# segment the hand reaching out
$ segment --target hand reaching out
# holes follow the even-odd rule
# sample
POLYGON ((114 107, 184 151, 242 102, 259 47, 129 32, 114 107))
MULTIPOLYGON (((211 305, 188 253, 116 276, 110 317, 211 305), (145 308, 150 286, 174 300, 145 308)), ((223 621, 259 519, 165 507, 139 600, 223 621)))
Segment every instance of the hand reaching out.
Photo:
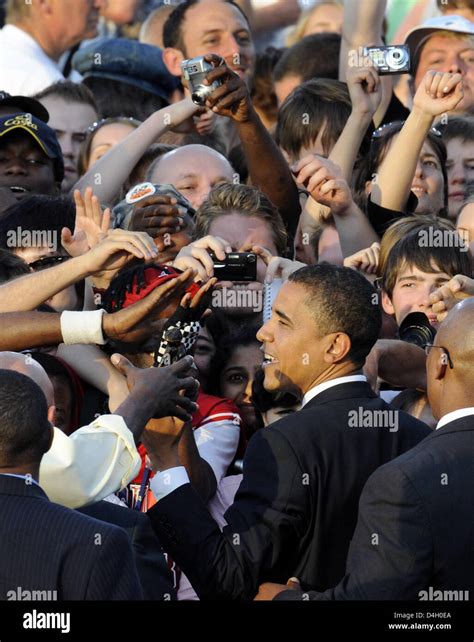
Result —
POLYGON ((110 227, 111 210, 108 208, 103 212, 98 198, 93 195, 92 188, 87 187, 83 197, 78 189, 74 191, 74 197, 76 208, 76 216, 75 221, 74 234, 67 228, 63 228, 61 236, 61 241, 64 248, 70 256, 75 257, 84 254, 101 241, 106 235, 110 227))

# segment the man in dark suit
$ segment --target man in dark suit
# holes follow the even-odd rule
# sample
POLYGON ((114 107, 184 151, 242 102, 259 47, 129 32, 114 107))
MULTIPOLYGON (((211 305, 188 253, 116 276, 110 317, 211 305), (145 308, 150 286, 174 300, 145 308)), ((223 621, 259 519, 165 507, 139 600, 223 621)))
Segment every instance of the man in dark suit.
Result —
POLYGON ((440 327, 433 346, 428 348, 427 369, 428 395, 434 418, 439 419, 436 431, 410 451, 381 467, 369 479, 361 496, 358 521, 347 563, 346 575, 337 586, 324 592, 291 590, 286 586, 267 584, 261 586, 257 599, 370 600, 465 600, 474 598, 474 317, 474 298, 455 307, 440 327))
POLYGON ((55 592, 57 600, 85 600, 140 599, 142 593, 127 534, 122 530, 50 502, 38 483, 40 462, 52 443, 53 429, 49 422, 46 398, 38 385, 27 376, 9 370, 0 370, 0 513, 2 517, 0 531, 0 599, 12 599, 29 591, 55 592))
POLYGON ((171 573, 168 567, 159 542, 147 515, 124 506, 120 506, 107 501, 101 501, 77 510, 81 513, 122 528, 126 531, 132 544, 135 561, 143 593, 144 600, 175 600, 176 596, 171 573))
MULTIPOLYGON (((381 316, 373 287, 354 270, 322 264, 298 269, 282 287, 274 303, 272 318, 260 330, 258 336, 265 352, 265 388, 270 391, 292 392, 302 397, 302 409, 253 435, 244 458, 243 480, 233 504, 225 514, 227 524, 222 533, 190 486, 175 449, 170 448, 166 457, 158 434, 148 452, 153 465, 156 449, 162 472, 153 479, 152 488, 159 502, 148 512, 162 545, 188 576, 200 598, 231 599, 252 599, 262 581, 286 581, 290 575, 298 575, 304 587, 328 588, 343 577, 349 545, 356 523, 358 501, 365 482, 378 467, 411 448, 431 432, 424 424, 392 408, 374 394, 361 372, 366 357, 377 339, 381 323, 381 316)), ((149 432, 149 446, 153 440, 149 432)))

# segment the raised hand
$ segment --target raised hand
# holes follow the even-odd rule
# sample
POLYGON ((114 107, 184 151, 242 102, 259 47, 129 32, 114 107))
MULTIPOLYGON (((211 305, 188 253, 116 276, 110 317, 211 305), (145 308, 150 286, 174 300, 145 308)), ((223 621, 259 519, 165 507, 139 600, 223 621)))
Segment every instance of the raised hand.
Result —
POLYGON ((346 71, 346 80, 352 104, 352 111, 360 114, 373 116, 376 112, 380 104, 382 97, 382 89, 378 73, 375 67, 348 67, 346 71))
POLYGON ((414 97, 413 104, 414 111, 418 110, 423 113, 432 117, 440 116, 442 114, 454 110, 463 98, 463 80, 460 73, 449 73, 433 71, 428 71, 419 86, 414 97))
POLYGON ((345 258, 343 263, 344 267, 349 267, 361 272, 367 276, 372 276, 376 274, 378 266, 380 250, 380 243, 375 242, 368 248, 366 248, 350 256, 345 258))
POLYGON ((74 197, 76 208, 76 216, 75 221, 74 234, 67 228, 63 228, 61 236, 61 241, 63 246, 70 255, 74 257, 84 254, 102 240, 106 235, 110 227, 111 210, 108 208, 103 211, 98 198, 93 195, 92 188, 88 187, 85 191, 83 197, 78 189, 74 191, 74 197))
POLYGON ((330 208, 333 215, 343 215, 350 207, 353 201, 351 191, 347 183, 342 176, 341 170, 339 166, 328 159, 322 157, 317 155, 310 155, 302 159, 291 168, 295 176, 295 180, 306 187, 315 201, 330 208))
POLYGON ((216 66, 207 76, 204 84, 211 85, 214 81, 218 80, 222 82, 221 86, 214 90, 206 100, 206 106, 218 115, 228 117, 237 122, 245 122, 249 120, 254 112, 248 88, 244 81, 224 63, 223 59, 214 54, 209 54, 205 56, 205 60, 210 63, 216 66))

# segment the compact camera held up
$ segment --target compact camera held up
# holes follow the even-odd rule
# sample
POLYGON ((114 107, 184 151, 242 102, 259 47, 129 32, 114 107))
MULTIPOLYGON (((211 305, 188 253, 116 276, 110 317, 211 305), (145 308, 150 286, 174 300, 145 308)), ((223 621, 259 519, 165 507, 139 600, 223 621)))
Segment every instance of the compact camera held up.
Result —
MULTIPOLYGON (((216 81, 209 85, 202 84, 208 73, 214 69, 214 65, 206 61, 203 56, 194 58, 185 60, 181 63, 181 67, 184 79, 189 82, 189 89, 191 93, 191 98, 194 103, 200 106, 204 106, 207 98, 210 94, 223 83, 220 81, 216 81)), ((225 61, 221 59, 221 65, 225 61)))
POLYGON ((391 45, 387 46, 364 47, 364 55, 369 56, 377 69, 379 75, 397 74, 408 73, 410 70, 410 54, 408 46, 404 45, 391 45))

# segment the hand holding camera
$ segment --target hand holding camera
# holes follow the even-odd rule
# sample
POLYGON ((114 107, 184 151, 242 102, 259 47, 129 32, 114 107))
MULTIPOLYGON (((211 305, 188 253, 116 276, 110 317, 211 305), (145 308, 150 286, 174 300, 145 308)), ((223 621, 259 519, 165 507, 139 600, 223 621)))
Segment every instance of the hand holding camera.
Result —
POLYGON ((218 115, 231 118, 237 122, 245 122, 250 119, 252 111, 251 101, 248 89, 244 81, 233 71, 228 67, 222 58, 214 54, 208 54, 205 56, 183 61, 181 65, 184 77, 188 82, 193 102, 201 106, 206 106, 218 115))
POLYGON ((245 281, 249 282, 257 280, 256 274, 257 258, 254 252, 233 252, 228 242, 221 238, 209 235, 198 240, 181 249, 173 264, 175 268, 183 270, 191 268, 197 272, 196 280, 206 282, 210 277, 215 277, 220 281, 245 281))
POLYGON ((353 112, 372 117, 376 112, 380 104, 382 97, 382 89, 377 68, 368 65, 363 67, 349 67, 346 71, 346 80, 352 104, 352 110, 353 112))

